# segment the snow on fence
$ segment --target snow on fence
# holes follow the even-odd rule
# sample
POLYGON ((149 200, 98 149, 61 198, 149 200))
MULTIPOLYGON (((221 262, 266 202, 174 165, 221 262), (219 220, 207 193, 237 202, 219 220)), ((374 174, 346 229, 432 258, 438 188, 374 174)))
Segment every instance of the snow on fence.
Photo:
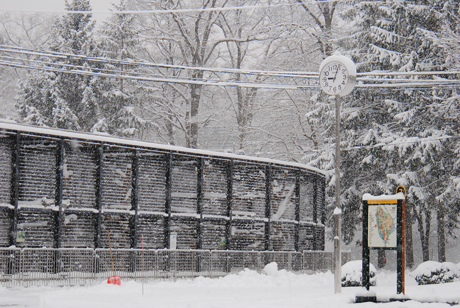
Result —
MULTIPOLYGON (((164 250, 117 249, 112 251, 115 274, 121 277, 122 281, 132 280, 139 281, 143 279, 165 279, 188 278, 201 276, 208 277, 217 277, 241 271, 245 268, 261 272, 266 265, 272 262, 276 262, 279 269, 296 272, 309 272, 333 270, 332 252, 305 251, 301 252, 244 251, 202 250, 164 250)), ((102 282, 113 275, 111 258, 109 249, 58 249, 2 248, 0 252, 0 285, 7 287, 24 286, 39 286, 44 285, 63 286, 83 285, 102 282)), ((351 254, 347 252, 342 252, 342 265, 350 260, 351 254)))
POLYGON ((0 247, 35 248, 78 248, 109 249, 108 233, 110 232, 112 248, 121 253, 122 249, 138 249, 143 246, 150 250, 175 248, 205 250, 285 251, 324 250, 325 188, 325 176, 320 171, 298 164, 253 157, 168 146, 106 136, 77 133, 69 131, 32 127, 0 122, 0 247))

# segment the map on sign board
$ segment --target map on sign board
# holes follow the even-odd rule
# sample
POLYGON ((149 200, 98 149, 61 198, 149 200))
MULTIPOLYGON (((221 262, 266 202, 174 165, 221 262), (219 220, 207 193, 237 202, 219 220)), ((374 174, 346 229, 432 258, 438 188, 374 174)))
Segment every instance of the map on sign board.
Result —
POLYGON ((369 205, 368 210, 368 246, 378 248, 397 248, 397 204, 377 204, 375 205, 369 205))

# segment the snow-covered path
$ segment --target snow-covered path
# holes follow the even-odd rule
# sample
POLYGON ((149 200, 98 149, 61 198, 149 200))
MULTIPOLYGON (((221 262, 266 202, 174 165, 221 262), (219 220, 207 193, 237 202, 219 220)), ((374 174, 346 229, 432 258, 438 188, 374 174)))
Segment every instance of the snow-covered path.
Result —
MULTIPOLYGON (((140 308, 148 307, 175 308, 245 308, 260 308, 335 307, 358 307, 362 308, 373 307, 397 308, 414 307, 451 307, 447 302, 456 303, 460 302, 460 281, 440 285, 418 286, 413 278, 407 273, 406 294, 411 298, 432 303, 422 303, 417 301, 397 302, 378 304, 373 303, 353 304, 354 298, 361 288, 342 288, 342 294, 334 294, 332 273, 320 273, 311 275, 290 273, 283 270, 279 271, 272 267, 261 274, 248 270, 221 278, 206 278, 186 279, 174 281, 152 281, 144 284, 144 295, 142 295, 142 286, 141 282, 125 281, 121 286, 109 285, 104 281, 96 285, 83 287, 34 287, 9 289, 0 287, 0 307, 93 308, 133 307, 140 308)), ((377 274, 377 286, 370 289, 376 292, 379 299, 387 299, 396 293, 396 273, 382 271, 377 274)))

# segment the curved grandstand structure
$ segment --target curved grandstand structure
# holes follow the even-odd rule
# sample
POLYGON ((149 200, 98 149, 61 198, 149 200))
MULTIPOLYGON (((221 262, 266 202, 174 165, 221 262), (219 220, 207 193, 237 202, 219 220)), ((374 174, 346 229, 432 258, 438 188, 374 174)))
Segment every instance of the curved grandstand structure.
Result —
POLYGON ((0 247, 37 248, 109 248, 108 232, 110 232, 112 248, 141 248, 143 238, 145 249, 186 249, 280 251, 324 250, 325 176, 319 171, 302 165, 266 159, 168 146, 106 136, 26 126, 9 123, 0 123, 0 247))

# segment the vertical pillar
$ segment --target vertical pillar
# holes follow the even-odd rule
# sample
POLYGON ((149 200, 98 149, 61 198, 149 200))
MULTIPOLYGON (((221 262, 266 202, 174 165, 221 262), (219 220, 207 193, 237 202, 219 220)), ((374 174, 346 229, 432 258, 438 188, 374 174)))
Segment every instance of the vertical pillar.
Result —
POLYGON ((272 178, 272 168, 271 164, 270 164, 265 167, 265 216, 267 220, 265 224, 265 250, 269 250, 274 248, 271 247, 270 235, 271 231, 271 206, 272 184, 271 186, 272 181, 271 176, 272 178))
POLYGON ((232 237, 232 219, 233 197, 233 164, 234 164, 233 160, 229 160, 228 162, 227 171, 227 215, 228 219, 226 239, 227 250, 232 250, 233 248, 232 237))
POLYGON ((318 222, 318 208, 319 208, 317 203, 318 199, 318 191, 317 193, 318 187, 318 175, 316 174, 314 175, 313 184, 314 189, 313 194, 313 221, 316 225, 318 222))
POLYGON ((397 215, 398 219, 397 232, 398 236, 397 237, 397 294, 405 294, 405 200, 398 199, 397 204, 397 215))
POLYGON ((96 202, 96 206, 98 210, 98 213, 96 225, 96 239, 95 248, 101 248, 102 230, 102 207, 103 189, 102 185, 103 183, 102 178, 103 180, 103 169, 104 149, 104 145, 105 144, 101 143, 98 148, 96 152, 96 157, 98 164, 98 170, 96 180, 97 193, 96 202))
POLYGON ((368 291, 370 287, 370 278, 369 276, 370 266, 369 264, 370 262, 368 242, 368 201, 364 199, 363 204, 363 224, 362 247, 362 279, 363 287, 365 287, 368 291))
POLYGON ((11 203, 14 207, 13 212, 13 218, 9 240, 10 246, 18 244, 16 240, 17 236, 18 215, 19 209, 19 190, 20 168, 20 152, 21 134, 17 133, 15 137, 12 153, 12 160, 13 166, 12 170, 11 193, 11 203))
POLYGON ((336 145, 335 160, 335 179, 336 201, 336 207, 334 213, 334 223, 335 227, 334 238, 334 247, 335 267, 335 271, 334 275, 335 279, 335 293, 341 293, 341 248, 340 244, 341 236, 341 214, 340 191, 340 96, 335 96, 336 106, 336 132, 335 141, 336 145))
POLYGON ((63 196, 63 181, 64 173, 63 175, 64 169, 65 149, 64 140, 60 139, 58 142, 56 157, 56 183, 55 200, 55 204, 59 207, 59 211, 56 218, 55 223, 55 248, 61 248, 62 230, 62 222, 64 211, 62 202, 63 196))
POLYGON ((166 193, 165 208, 165 212, 167 215, 165 222, 164 230, 165 238, 165 248, 170 250, 171 219, 171 202, 172 196, 171 198, 172 186, 172 171, 173 153, 171 152, 166 155, 166 193))
MULTIPOLYGON (((313 250, 318 250, 318 239, 319 241, 318 232, 318 224, 317 226, 318 220, 318 207, 317 202, 318 198, 317 197, 318 181, 316 173, 314 176, 313 183, 313 222, 315 223, 314 232, 313 246, 313 250)), ((334 219, 334 223, 335 225, 335 221, 334 219)))
MULTIPOLYGON (((326 185, 325 180, 323 177, 321 180, 321 195, 325 197, 322 198, 321 211, 321 222, 324 226, 326 222, 326 207, 325 202, 326 204, 326 197, 325 199, 326 193, 326 185)), ((318 176, 317 174, 318 182, 319 180, 318 176)))
POLYGON ((294 242, 295 247, 295 251, 299 251, 300 249, 299 244, 300 238, 299 234, 300 228, 300 169, 298 169, 297 171, 296 169, 295 190, 295 219, 296 223, 295 228, 295 244, 294 242))
POLYGON ((340 238, 341 218, 341 210, 337 208, 336 208, 334 212, 333 219, 334 217, 334 235, 335 233, 334 240, 334 260, 335 272, 334 279, 335 293, 341 293, 341 255, 340 238))
POLYGON ((204 176, 205 162, 204 158, 200 158, 198 159, 197 178, 197 213, 199 216, 199 220, 197 233, 197 239, 198 243, 197 247, 198 249, 202 249, 203 243, 203 235, 202 237, 203 229, 203 206, 204 184, 204 176))
POLYGON ((138 150, 135 150, 132 157, 132 176, 131 183, 132 189, 131 200, 132 210, 134 210, 134 220, 132 224, 131 237, 132 235, 131 242, 131 247, 135 249, 137 248, 138 236, 139 238, 138 229, 138 222, 139 210, 138 193, 139 161, 139 154, 138 150))

